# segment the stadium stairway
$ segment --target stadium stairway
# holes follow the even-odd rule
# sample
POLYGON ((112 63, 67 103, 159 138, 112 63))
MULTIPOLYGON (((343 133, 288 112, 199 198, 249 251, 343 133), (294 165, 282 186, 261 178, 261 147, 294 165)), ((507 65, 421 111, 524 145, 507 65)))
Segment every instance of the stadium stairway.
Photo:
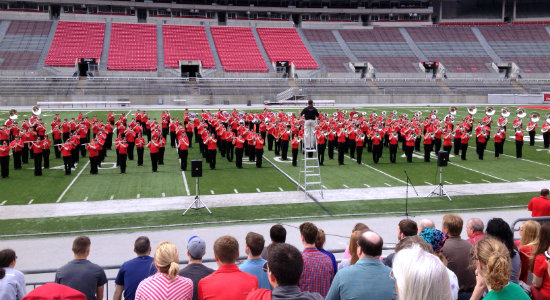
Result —
POLYGON ((497 54, 491 47, 483 35, 477 27, 472 27, 472 30, 474 34, 484 49, 494 62, 500 62, 501 60, 499 56, 497 54))
POLYGON ((341 48, 351 61, 356 62, 360 61, 353 53, 349 47, 346 42, 343 38, 338 30, 332 30, 332 32, 337 41, 341 48))
POLYGON ((104 39, 102 53, 100 60, 99 70, 102 71, 107 71, 107 63, 109 51, 109 47, 111 38, 111 33, 112 23, 109 19, 105 25, 104 39))
POLYGON ((550 26, 546 26, 548 27, 545 27, 545 29, 550 37, 550 26))
POLYGON ((163 33, 162 24, 157 24, 157 71, 160 72, 164 72, 165 70, 164 50, 163 33))
POLYGON ((327 72, 327 68, 326 67, 322 61, 316 54, 313 50, 314 49, 305 36, 302 31, 301 28, 296 28, 296 30, 302 41, 308 50, 310 54, 317 63, 319 67, 319 72, 323 72, 323 73, 327 72))
POLYGON ((212 34, 210 26, 205 26, 205 30, 206 34, 210 47, 210 49, 216 65, 216 70, 219 72, 224 72, 224 70, 219 57, 212 34))
POLYGON ((10 25, 10 21, 9 21, 3 20, 5 21, 0 21, 0 41, 2 41, 3 40, 10 25))
POLYGON ((264 60, 267 66, 269 71, 267 72, 274 72, 275 70, 270 60, 262 42, 257 31, 256 27, 252 27, 251 29, 256 42, 264 60))
POLYGON ((38 66, 42 68, 45 64, 45 61, 49 51, 53 42, 54 37, 58 24, 58 20, 54 20, 51 26, 51 28, 43 51, 42 52, 38 62, 38 66))
POLYGON ((419 48, 406 30, 405 28, 400 28, 399 31, 411 49, 414 53, 420 60, 421 61, 429 61, 429 60, 423 53, 419 48))

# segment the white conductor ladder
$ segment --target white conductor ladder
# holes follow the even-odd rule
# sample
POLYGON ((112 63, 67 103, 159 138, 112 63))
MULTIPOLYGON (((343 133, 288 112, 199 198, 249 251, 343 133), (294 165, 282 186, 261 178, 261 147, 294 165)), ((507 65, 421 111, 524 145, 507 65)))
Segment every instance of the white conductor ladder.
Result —
POLYGON ((314 132, 312 135, 315 140, 313 147, 309 148, 307 147, 308 143, 304 140, 302 151, 302 158, 300 164, 300 183, 303 187, 306 198, 309 195, 313 196, 313 193, 320 193, 321 198, 324 199, 323 193, 323 189, 319 164, 316 138, 315 137, 314 132), (309 157, 310 152, 313 157, 309 157))

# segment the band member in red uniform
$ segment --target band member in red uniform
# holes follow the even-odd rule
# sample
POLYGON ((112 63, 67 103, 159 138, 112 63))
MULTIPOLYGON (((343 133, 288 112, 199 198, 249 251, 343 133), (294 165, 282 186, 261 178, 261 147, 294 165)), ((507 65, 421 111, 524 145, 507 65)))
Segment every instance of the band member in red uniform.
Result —
POLYGON ((188 151, 189 141, 186 134, 182 134, 179 139, 177 144, 178 148, 178 155, 180 159, 180 168, 182 171, 186 171, 187 165, 188 151))
POLYGON ((44 166, 45 169, 49 169, 49 159, 50 155, 51 141, 49 140, 47 135, 45 135, 43 140, 42 141, 41 146, 42 144, 42 154, 43 158, 44 166))
MULTIPOLYGON (((534 147, 535 141, 536 128, 538 127, 538 124, 532 121, 531 121, 527 124, 526 129, 528 132, 530 139, 529 145, 534 147)), ((521 129, 521 127, 518 128, 521 129)), ((517 130, 516 131, 517 133, 517 130)))
POLYGON ((433 139, 435 136, 435 134, 431 132, 427 132, 424 136, 423 144, 424 150, 424 161, 426 162, 430 162, 430 154, 433 148, 433 139))
POLYGON ((373 132, 371 137, 373 148, 372 152, 373 156, 373 162, 377 164, 378 163, 382 153, 383 147, 382 141, 382 137, 379 132, 373 132))
POLYGON ((546 120, 542 126, 541 131, 543 135, 543 144, 544 148, 549 148, 550 146, 550 121, 549 123, 547 118, 546 120))
POLYGON ((322 165, 323 165, 326 146, 326 135, 320 130, 318 130, 315 135, 317 140, 317 148, 319 164, 322 165))
POLYGON ((31 144, 31 151, 33 152, 34 156, 34 162, 35 170, 34 172, 35 176, 42 176, 42 142, 40 138, 41 137, 37 137, 36 141, 32 143, 31 144))
POLYGON ((389 146, 390 162, 392 163, 396 163, 396 159, 398 146, 399 137, 396 131, 389 134, 389 146))
POLYGON ((9 146, 7 141, 3 141, 3 142, 0 146, 0 159, 1 177, 4 178, 8 178, 9 174, 9 158, 10 146, 9 146))
POLYGON ((178 122, 176 120, 172 119, 169 126, 170 138, 170 144, 171 148, 176 148, 176 130, 178 126, 178 122))
POLYGON ((495 154, 495 158, 498 159, 500 154, 503 153, 503 141, 505 137, 505 133, 504 129, 498 128, 495 134, 493 135, 494 139, 495 154))
POLYGON ((274 154, 276 155, 280 155, 281 145, 281 141, 280 139, 283 129, 278 127, 279 126, 274 126, 273 130, 274 142, 274 154))
MULTIPOLYGON (((450 131, 452 130, 446 130, 443 134, 443 151, 445 151, 449 153, 450 155, 453 144, 452 138, 453 140, 453 133, 450 131)), ((450 159, 449 160, 450 162, 450 159)))
POLYGON ((66 143, 57 146, 61 152, 63 159, 64 167, 66 176, 71 174, 72 161, 71 163, 71 156, 72 144, 68 142, 64 142, 66 143))
MULTIPOLYGON (((57 145, 58 145, 62 144, 62 133, 60 129, 59 130, 59 126, 55 125, 55 126, 52 130, 52 136, 54 140, 54 144, 57 145)), ((60 151, 58 147, 54 147, 55 157, 60 159, 61 155, 60 151)))
POLYGON ((250 162, 254 162, 255 160, 255 150, 256 134, 255 134, 251 131, 250 130, 247 134, 247 145, 249 160, 250 162))
POLYGON ((407 160, 408 163, 412 163, 412 156, 414 149, 415 145, 416 137, 414 134, 409 132, 405 137, 405 152, 407 160))
POLYGON ((297 166, 297 158, 299 150, 300 138, 297 136, 295 136, 291 141, 292 160, 292 166, 297 166))
POLYGON ((128 128, 126 131, 126 139, 128 147, 127 148, 127 156, 128 160, 134 160, 134 156, 135 138, 135 134, 134 130, 130 127, 128 127, 128 128))
POLYGON ((263 150, 265 141, 261 136, 257 136, 255 142, 255 150, 256 162, 256 166, 257 168, 261 168, 262 167, 262 163, 264 148, 263 150))
POLYGON ((158 160, 158 164, 160 165, 164 165, 164 157, 165 151, 166 139, 160 135, 159 140, 159 147, 158 160))
POLYGON ((343 128, 339 128, 339 130, 337 134, 338 150, 338 164, 340 165, 344 165, 344 155, 346 147, 346 133, 343 128))
POLYGON ((477 134, 477 147, 476 151, 478 155, 479 159, 479 160, 483 160, 485 148, 486 148, 487 138, 488 134, 486 130, 484 129, 477 134))
POLYGON ((217 140, 214 133, 213 133, 204 141, 206 148, 207 146, 208 154, 208 158, 210 165, 210 169, 213 170, 215 169, 216 161, 216 152, 217 140))
POLYGON ((462 160, 466 160, 466 153, 468 148, 468 144, 470 136, 467 131, 466 129, 463 129, 461 137, 461 158, 462 160))
POLYGON ((357 136, 357 129, 351 126, 349 127, 347 139, 349 152, 350 154, 350 156, 353 160, 355 157, 356 138, 357 136))
POLYGON ((122 175, 122 173, 126 173, 126 164, 127 158, 128 144, 125 138, 122 139, 122 140, 117 143, 116 143, 115 147, 117 148, 118 152, 118 157, 117 161, 119 162, 120 171, 122 175))
POLYGON ((235 138, 235 148, 236 166, 238 169, 242 168, 242 161, 244 149, 244 145, 245 141, 243 137, 240 134, 239 136, 235 138))
POLYGON ((327 140, 328 144, 328 158, 332 160, 334 157, 334 150, 336 142, 336 140, 335 131, 331 130, 328 130, 327 140))
POLYGON ((280 132, 281 154, 281 159, 283 160, 287 160, 288 150, 289 143, 290 137, 290 124, 289 126, 288 124, 287 129, 288 130, 280 132))
POLYGON ((524 133, 520 127, 517 127, 515 133, 516 151, 516 157, 518 158, 522 158, 522 149, 523 145, 524 133))
POLYGON ((365 134, 361 134, 356 136, 356 158, 358 164, 361 164, 362 160, 362 156, 365 138, 365 134))
POLYGON ((457 156, 458 156, 461 149, 461 143, 462 131, 462 127, 460 124, 454 131, 454 141, 453 139, 454 145, 454 155, 457 156))
POLYGON ((145 140, 142 136, 140 132, 135 139, 135 144, 138 158, 137 161, 137 166, 143 166, 143 158, 144 154, 145 140))
POLYGON ((159 142, 157 137, 154 137, 152 141, 147 144, 146 147, 149 148, 152 165, 152 170, 153 172, 157 172, 158 168, 158 160, 159 146, 159 142))
POLYGON ((14 140, 10 143, 10 147, 12 151, 14 160, 14 169, 20 169, 22 168, 21 163, 21 156, 24 145, 22 140, 21 139, 17 134, 14 138, 14 140))
POLYGON ((227 161, 232 163, 234 156, 234 135, 233 131, 229 130, 226 130, 221 138, 225 140, 225 145, 226 149, 225 149, 227 161))
MULTIPOLYGON (((98 166, 100 162, 99 153, 99 147, 97 144, 96 140, 94 138, 86 147, 87 151, 88 149, 88 154, 90 162, 90 168, 91 166, 90 174, 94 175, 99 173, 98 172, 98 166)), ((73 160, 72 163, 74 164, 73 160)))

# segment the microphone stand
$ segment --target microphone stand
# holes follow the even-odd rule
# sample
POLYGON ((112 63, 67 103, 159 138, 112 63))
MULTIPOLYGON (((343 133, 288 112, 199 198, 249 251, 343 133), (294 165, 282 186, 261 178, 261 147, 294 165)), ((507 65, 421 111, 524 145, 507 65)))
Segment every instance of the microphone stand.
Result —
POLYGON ((406 171, 405 169, 404 172, 406 176, 407 183, 406 192, 406 196, 405 211, 405 215, 408 219, 409 216, 408 211, 408 201, 409 185, 409 183, 412 187, 417 196, 419 196, 411 180, 406 171))

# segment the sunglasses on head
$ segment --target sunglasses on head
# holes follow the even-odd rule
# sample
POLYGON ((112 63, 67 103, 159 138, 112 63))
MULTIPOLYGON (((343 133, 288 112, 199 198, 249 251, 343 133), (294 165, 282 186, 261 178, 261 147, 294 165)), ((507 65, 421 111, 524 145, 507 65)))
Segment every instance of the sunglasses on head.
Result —
POLYGON ((546 251, 544 252, 546 259, 547 262, 550 261, 550 255, 548 251, 546 251))
POLYGON ((267 262, 263 264, 262 269, 264 272, 268 272, 268 263, 267 262))

